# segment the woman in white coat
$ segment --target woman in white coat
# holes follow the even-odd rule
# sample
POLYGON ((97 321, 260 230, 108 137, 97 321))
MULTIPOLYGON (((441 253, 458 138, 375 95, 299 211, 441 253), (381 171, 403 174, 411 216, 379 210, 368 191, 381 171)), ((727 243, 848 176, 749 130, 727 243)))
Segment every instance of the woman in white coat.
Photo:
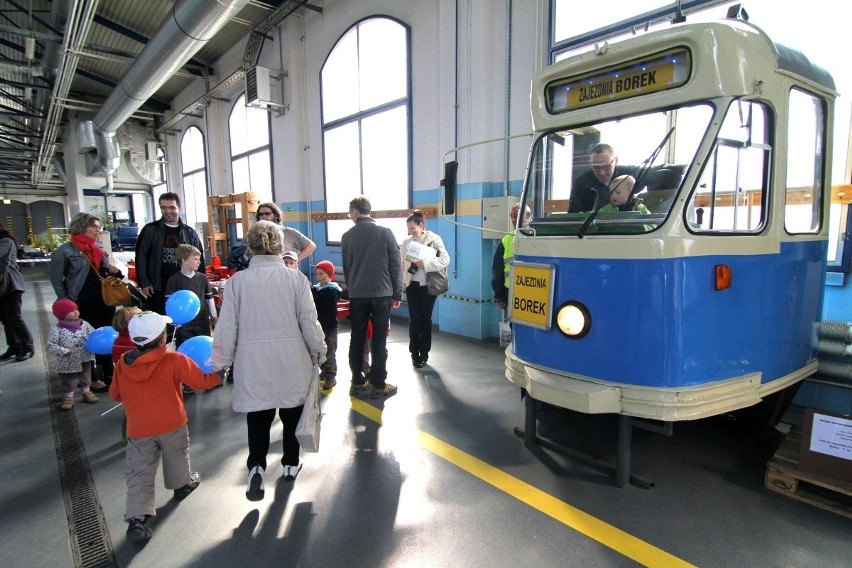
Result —
POLYGON ((246 495, 249 500, 261 500, 264 494, 263 476, 265 472, 270 441, 270 429, 277 410, 283 425, 283 464, 285 480, 294 480, 302 466, 298 458, 300 448, 295 432, 311 382, 313 365, 319 363, 325 352, 324 336, 319 323, 309 283, 303 274, 286 267, 281 257, 283 248, 281 227, 269 221, 259 221, 250 228, 245 239, 252 256, 248 268, 235 274, 227 283, 214 339, 212 353, 214 366, 219 369, 233 367, 235 373, 232 400, 233 411, 247 414, 248 450, 247 467, 249 471, 246 495))
POLYGON ((432 313, 438 295, 447 289, 430 291, 428 285, 429 273, 439 273, 445 271, 450 262, 450 257, 440 236, 426 229, 424 213, 416 208, 407 219, 407 225, 409 236, 399 248, 403 264, 403 281, 409 313, 409 348, 414 368, 421 368, 427 363, 431 347, 432 313))

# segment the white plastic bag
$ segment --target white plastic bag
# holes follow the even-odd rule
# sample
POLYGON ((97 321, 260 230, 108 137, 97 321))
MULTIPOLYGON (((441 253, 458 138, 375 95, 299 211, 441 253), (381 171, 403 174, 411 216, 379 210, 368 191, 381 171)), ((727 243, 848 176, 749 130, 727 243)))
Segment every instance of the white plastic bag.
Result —
POLYGON ((296 428, 295 435, 302 449, 306 452, 314 453, 319 451, 321 422, 322 417, 322 413, 320 409, 320 369, 316 364, 313 368, 313 374, 310 387, 305 402, 301 416, 296 428))
POLYGON ((499 324, 499 343, 500 347, 507 347, 511 343, 512 339, 511 327, 509 321, 501 321, 499 324))

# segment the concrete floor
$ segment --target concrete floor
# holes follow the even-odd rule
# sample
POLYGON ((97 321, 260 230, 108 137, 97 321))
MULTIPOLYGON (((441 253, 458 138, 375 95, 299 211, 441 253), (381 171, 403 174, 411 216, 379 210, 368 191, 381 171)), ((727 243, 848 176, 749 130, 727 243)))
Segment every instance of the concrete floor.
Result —
MULTIPOLYGON (((524 407, 517 389, 503 377, 503 353, 494 341, 481 342, 438 333, 428 367, 416 371, 409 364, 405 321, 395 321, 389 344, 390 381, 399 386, 399 394, 383 403, 348 397, 345 379, 325 398, 321 451, 304 455, 304 468, 294 483, 283 482, 280 461, 280 423, 275 425, 264 501, 245 500, 245 418, 230 409, 230 385, 187 398, 193 469, 201 472, 202 486, 180 503, 157 480, 157 517, 151 523, 155 537, 142 549, 125 541, 122 412, 104 394, 97 405, 76 404, 72 425, 83 447, 73 457, 91 472, 83 481, 66 479, 74 467, 67 452, 57 452, 67 432, 52 406, 50 373, 41 339, 36 340, 36 357, 24 362, 0 362, 0 566, 303 566, 307 567, 446 566, 792 566, 847 567, 852 556, 852 520, 768 491, 763 486, 764 471, 782 436, 756 443, 726 416, 675 425, 671 438, 640 431, 634 432, 633 471, 656 482, 652 489, 614 487, 612 475, 544 449, 527 450, 512 429, 524 426, 524 407), (93 511, 77 513, 74 502, 90 500, 93 511), (92 495, 80 499, 69 493, 88 487, 92 495), (99 523, 94 532, 80 521, 93 518, 99 523)), ((546 407, 540 413, 539 434, 611 461, 615 451, 615 419, 611 416, 584 416, 546 407)), ((48 311, 54 293, 39 269, 25 269, 29 282, 24 299, 25 318, 32 332, 42 338, 54 322, 48 311)), ((339 360, 348 348, 348 328, 341 327, 339 360)), ((452 309, 451 301, 443 300, 442 309, 452 309)))

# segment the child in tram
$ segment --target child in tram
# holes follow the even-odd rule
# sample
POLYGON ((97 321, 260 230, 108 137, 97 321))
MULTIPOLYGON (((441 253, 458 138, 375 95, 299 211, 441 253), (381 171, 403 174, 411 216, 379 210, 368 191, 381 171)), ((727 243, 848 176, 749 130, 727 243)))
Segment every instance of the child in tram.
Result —
POLYGON ((611 202, 600 209, 599 213, 603 214, 629 211, 633 211, 645 214, 651 214, 649 209, 632 195, 636 180, 631 175, 622 175, 616 177, 611 180, 609 186, 611 202))
POLYGON ((73 399, 75 390, 79 385, 84 402, 92 404, 97 403, 99 399, 91 390, 91 375, 95 356, 85 346, 87 338, 95 330, 89 323, 81 319, 77 304, 69 298, 55 300, 52 310, 59 323, 49 331, 47 341, 47 350, 56 356, 57 369, 61 382, 64 395, 62 401, 58 406, 59 410, 68 411, 73 408, 73 399))
POLYGON ((312 289, 317 312, 318 320, 323 330, 327 347, 326 360, 321 365, 321 385, 324 390, 331 390, 336 384, 337 365, 336 358, 338 328, 337 313, 337 304, 341 295, 341 287, 334 281, 334 266, 329 260, 323 260, 316 265, 315 272, 318 282, 312 289))

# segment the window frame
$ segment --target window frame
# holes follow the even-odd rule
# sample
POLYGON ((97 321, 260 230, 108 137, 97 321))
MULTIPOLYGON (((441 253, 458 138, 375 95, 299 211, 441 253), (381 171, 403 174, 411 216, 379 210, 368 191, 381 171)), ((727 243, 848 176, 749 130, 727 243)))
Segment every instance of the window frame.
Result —
MULTIPOLYGON (((206 198, 210 196, 210 188, 206 136, 199 126, 191 125, 183 132, 179 147, 182 186, 183 192, 181 207, 182 216, 188 226, 196 228, 196 224, 208 222, 206 198), (197 131, 200 137, 200 146, 203 165, 191 170, 185 170, 184 147, 184 142, 191 131, 197 131), (190 200, 188 196, 188 180, 197 178, 200 173, 204 181, 203 216, 199 216, 198 193, 195 189, 195 182, 192 183, 193 194, 190 200), (191 201, 194 205, 191 216, 188 206, 191 201)), ((155 213, 158 211, 155 206, 155 213)))
MULTIPOLYGON (((271 117, 269 111, 248 106, 244 103, 246 99, 244 92, 234 103, 228 116, 228 150, 231 162, 231 177, 233 192, 238 193, 249 191, 253 192, 257 195, 260 202, 276 202, 274 180, 274 168, 271 117), (250 111, 261 112, 266 115, 267 141, 265 145, 256 146, 237 154, 233 153, 233 142, 234 138, 232 134, 231 121, 237 109, 241 109, 245 113, 250 111), (267 159, 269 179, 269 193, 257 189, 252 182, 252 168, 253 162, 252 158, 257 156, 267 151, 267 159), (236 168, 235 163, 246 159, 246 166, 248 177, 248 188, 238 187, 235 177, 236 168)), ((248 125, 247 119, 244 126, 248 125)))
MULTIPOLYGON (((364 182, 363 121, 402 108, 405 113, 405 127, 407 170, 405 174, 405 196, 403 202, 397 208, 406 209, 411 207, 413 199, 413 143, 412 80, 411 27, 403 21, 385 14, 376 14, 361 19, 354 23, 341 34, 327 54, 319 73, 320 87, 320 104, 322 147, 323 195, 327 212, 329 207, 329 194, 327 165, 326 132, 354 123, 357 129, 358 161, 358 193, 351 195, 365 195, 364 182), (349 33, 360 33, 359 27, 367 21, 385 19, 398 25, 403 30, 406 51, 405 66, 405 96, 394 98, 344 116, 337 117, 325 123, 323 100, 323 71, 334 51, 349 33)), ((341 224, 349 220, 330 219, 325 221, 325 237, 327 245, 339 245, 341 241, 331 238, 330 234, 339 232, 331 229, 332 223, 341 224)), ((405 229, 404 220, 378 218, 377 223, 391 228, 396 234, 405 229)), ((375 208, 377 199, 371 198, 375 208)))

